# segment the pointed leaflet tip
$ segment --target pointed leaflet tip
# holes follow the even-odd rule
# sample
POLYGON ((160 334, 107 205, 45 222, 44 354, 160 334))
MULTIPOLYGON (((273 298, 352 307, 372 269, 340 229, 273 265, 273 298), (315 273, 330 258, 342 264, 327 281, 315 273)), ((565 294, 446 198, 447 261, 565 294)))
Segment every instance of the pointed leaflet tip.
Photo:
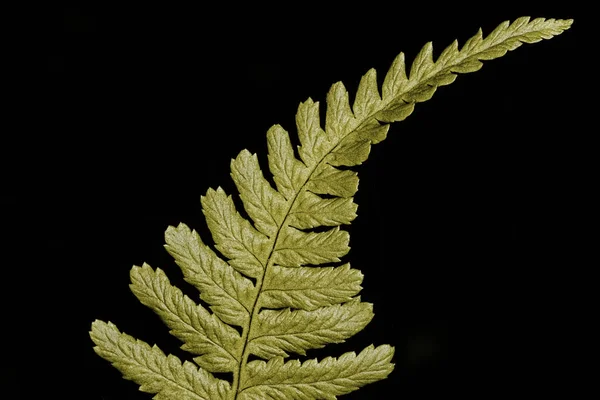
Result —
POLYGON ((384 80, 382 90, 383 100, 387 102, 402 91, 404 86, 407 81, 405 62, 405 56, 402 51, 394 60, 384 80))
POLYGON ((338 142, 347 134, 354 119, 354 116, 349 104, 349 96, 347 90, 342 82, 337 82, 332 86, 327 95, 327 105, 325 126, 325 130, 328 140, 334 143, 338 142))
POLYGON ((527 25, 530 20, 530 17, 528 16, 522 16, 524 17, 517 18, 513 23, 511 26, 512 29, 516 30, 520 28, 525 25, 527 25))
POLYGON ((459 51, 458 44, 458 40, 455 39, 450 45, 445 48, 438 58, 436 62, 436 67, 444 66, 458 55, 459 51))
POLYGON ((504 21, 500 24, 485 38, 485 42, 489 44, 495 43, 496 39, 501 38, 503 32, 504 33, 510 25, 510 20, 505 20, 507 21, 504 21))
POLYGON ((375 110, 380 108, 381 99, 377 84, 377 75, 375 69, 372 68, 361 78, 353 106, 353 110, 356 118, 360 119, 361 118, 367 117, 372 114, 375 110))
POLYGON ((483 39, 483 35, 482 30, 483 29, 479 28, 475 35, 466 41, 460 51, 461 55, 470 53, 473 49, 477 48, 482 41, 483 39))
POLYGON ((419 81, 429 70, 434 65, 433 60, 433 45, 431 41, 424 45, 424 46, 415 58, 411 67, 409 78, 410 81, 419 81))
POLYGON ((295 117, 298 137, 301 145, 298 148, 298 152, 304 164, 308 167, 314 166, 325 154, 329 150, 331 146, 328 142, 320 123, 319 106, 319 102, 313 102, 310 98, 305 102, 300 104, 295 117))

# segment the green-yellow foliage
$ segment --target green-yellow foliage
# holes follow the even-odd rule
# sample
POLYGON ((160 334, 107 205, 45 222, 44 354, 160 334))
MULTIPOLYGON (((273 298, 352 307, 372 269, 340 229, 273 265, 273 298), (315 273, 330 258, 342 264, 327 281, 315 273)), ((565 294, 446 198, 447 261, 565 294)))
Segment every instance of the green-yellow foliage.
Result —
POLYGON ((361 301, 359 295, 363 275, 347 263, 339 264, 348 251, 349 234, 339 226, 350 224, 356 216, 357 205, 352 200, 358 186, 357 172, 335 168, 356 166, 367 159, 371 146, 385 139, 390 123, 403 120, 411 114, 416 103, 429 100, 438 87, 452 83, 459 73, 475 72, 482 67, 482 61, 500 57, 524 44, 551 38, 569 28, 573 21, 522 17, 511 23, 505 21, 484 39, 480 30, 459 49, 457 41, 448 46, 434 63, 431 43, 426 44, 415 58, 407 75, 404 53, 397 56, 386 76, 380 93, 373 68, 363 76, 351 108, 348 93, 341 82, 334 84, 328 94, 324 129, 319 120, 319 104, 310 99, 299 105, 296 121, 300 145, 296 159, 287 131, 277 124, 267 132, 269 169, 276 184, 275 190, 264 177, 256 155, 244 150, 231 163, 231 174, 250 221, 238 214, 231 196, 220 188, 208 190, 200 201, 218 254, 205 244, 197 233, 184 224, 166 229, 166 248, 183 272, 185 279, 199 290, 201 299, 210 305, 210 311, 197 304, 170 283, 163 271, 146 265, 132 267, 130 288, 141 302, 155 311, 183 344, 182 349, 195 355, 194 364, 177 358, 119 331, 115 325, 97 320, 92 325, 91 337, 96 345, 95 351, 121 371, 125 377, 139 384, 142 391, 156 394, 153 399, 166 400, 335 399, 362 386, 385 378, 392 372, 394 348, 389 345, 369 346, 358 353, 346 353, 337 358, 313 359, 303 362, 287 359, 293 353, 303 355, 309 350, 344 341, 363 329, 373 317, 372 304, 361 301), (216 378, 213 373, 232 372, 232 382, 216 378), (326 230, 313 231, 319 227, 330 227, 326 230), (250 355, 260 358, 249 362, 250 355))

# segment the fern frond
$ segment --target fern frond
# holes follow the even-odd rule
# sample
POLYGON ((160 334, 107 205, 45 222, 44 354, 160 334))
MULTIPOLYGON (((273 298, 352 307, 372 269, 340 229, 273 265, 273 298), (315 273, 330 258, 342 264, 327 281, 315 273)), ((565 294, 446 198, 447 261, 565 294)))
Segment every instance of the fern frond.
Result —
POLYGON ((240 216, 236 209, 231 196, 227 196, 221 187, 216 190, 209 189, 205 196, 201 197, 202 207, 217 250, 229 259, 228 263, 240 273, 253 278, 260 276, 264 270, 269 256, 268 237, 258 231, 246 220, 240 216))
POLYGON ((145 392, 158 394, 153 399, 160 400, 228 400, 231 390, 229 383, 215 378, 212 374, 186 361, 182 363, 178 358, 172 355, 167 356, 156 346, 151 347, 146 343, 120 332, 114 324, 96 320, 92 325, 91 338, 96 344, 95 350, 98 355, 111 362, 113 366, 121 371, 125 379, 131 380, 140 385, 140 390, 145 392))
POLYGON ((154 310, 171 330, 172 334, 184 342, 182 349, 196 355, 201 355, 193 360, 209 372, 230 372, 240 361, 240 335, 235 329, 221 321, 215 314, 211 314, 203 307, 194 303, 177 288, 171 285, 169 280, 161 269, 153 270, 149 265, 145 264, 141 267, 134 267, 131 271, 131 290, 142 303, 154 310))
POLYGON ((168 228, 165 235, 166 248, 183 272, 184 278, 200 292, 200 299, 208 304, 212 313, 173 287, 161 269, 153 270, 147 265, 132 268, 131 289, 142 303, 154 310, 184 344, 182 348, 194 354, 198 368, 119 332, 113 324, 97 321, 93 323, 91 335, 97 353, 123 372, 125 378, 139 383, 142 390, 157 394, 156 399, 226 399, 230 400, 271 399, 335 399, 364 385, 387 377, 393 368, 394 347, 387 345, 366 347, 360 354, 350 353, 320 361, 284 360, 293 353, 304 355, 309 350, 344 341, 363 329, 373 317, 372 305, 359 298, 363 274, 348 263, 338 265, 350 250, 348 232, 341 228, 355 220, 357 208, 353 198, 358 188, 357 172, 338 168, 359 165, 367 159, 372 145, 385 139, 391 122, 401 121, 411 114, 416 103, 428 100, 439 87, 452 83, 459 73, 473 72, 481 68, 483 60, 498 58, 522 45, 550 38, 569 28, 573 21, 522 17, 512 23, 504 22, 485 38, 480 30, 460 48, 456 40, 434 60, 432 43, 427 43, 416 56, 408 71, 404 54, 398 55, 386 75, 380 93, 375 70, 368 71, 361 80, 352 106, 343 83, 335 83, 328 92, 324 129, 319 118, 319 103, 309 99, 299 105, 296 120, 299 142, 297 159, 288 132, 277 124, 267 132, 268 163, 276 188, 272 186, 260 168, 257 156, 244 149, 231 163, 231 175, 249 220, 237 211, 233 198, 221 188, 209 189, 200 201, 218 254, 202 241, 198 233, 184 224, 168 228), (212 375, 219 372, 233 373, 231 384, 212 375), (264 359, 250 361, 250 356, 264 359))
POLYGON ((360 292, 363 276, 360 270, 350 268, 349 263, 338 267, 322 267, 318 268, 310 267, 288 268, 272 265, 273 273, 266 276, 263 282, 259 308, 280 308, 289 307, 295 309, 313 310, 322 307, 349 301, 360 292))
POLYGON ((272 263, 286 267, 298 267, 304 265, 313 265, 339 262, 341 257, 345 255, 349 252, 349 236, 348 232, 340 230, 337 226, 325 232, 304 232, 289 226, 279 232, 280 238, 273 251, 272 263))
POLYGON ((248 323, 256 291, 251 281, 239 273, 231 266, 216 255, 209 247, 204 244, 197 233, 182 223, 177 227, 168 227, 165 236, 167 244, 165 248, 173 256, 183 272, 185 279, 200 291, 200 298, 211 305, 211 310, 224 322, 231 325, 243 326, 248 323))
POLYGON ((288 357, 290 352, 305 355, 305 350, 320 348, 327 344, 342 342, 362 330, 373 318, 372 303, 360 302, 360 298, 354 298, 349 302, 319 308, 311 311, 286 309, 276 310, 264 310, 258 314, 258 319, 252 334, 248 339, 251 347, 249 351, 261 358, 268 359, 278 356, 288 357))
POLYGON ((394 352, 392 347, 388 345, 382 345, 375 348, 371 344, 357 355, 353 352, 347 353, 338 358, 328 357, 319 362, 315 359, 300 363, 297 359, 286 362, 280 356, 267 361, 253 361, 248 364, 248 378, 241 383, 240 400, 257 400, 261 399, 284 400, 296 399, 301 400, 310 400, 314 399, 335 400, 338 395, 346 394, 368 384, 385 378, 392 370, 394 365, 390 362, 394 352))
POLYGON ((243 203, 246 211, 252 219, 257 230, 270 238, 276 236, 287 212, 287 202, 284 196, 271 187, 270 183, 265 179, 259 165, 257 156, 244 149, 231 163, 231 175, 236 185, 243 203))

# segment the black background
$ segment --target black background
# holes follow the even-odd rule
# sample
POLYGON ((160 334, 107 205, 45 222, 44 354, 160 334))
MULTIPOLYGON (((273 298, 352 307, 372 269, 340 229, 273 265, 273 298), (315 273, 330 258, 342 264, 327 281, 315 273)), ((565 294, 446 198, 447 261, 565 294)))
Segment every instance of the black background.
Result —
POLYGON ((353 96, 361 75, 374 66, 381 82, 397 52, 404 51, 411 61, 424 43, 433 40, 435 56, 456 37, 461 45, 481 27, 486 35, 502 21, 524 15, 577 19, 571 30, 551 40, 524 46, 439 90, 431 100, 419 105, 406 121, 393 125, 386 141, 373 147, 368 161, 359 168, 358 217, 351 226, 351 251, 347 258, 365 274, 363 300, 374 303, 375 317, 365 330, 345 343, 309 353, 309 357, 333 356, 374 344, 390 343, 396 348, 394 372, 388 378, 344 397, 354 399, 460 396, 495 397, 525 383, 553 388, 561 383, 538 376, 540 363, 550 370, 559 369, 556 331, 567 324, 560 309, 578 281, 554 265, 572 256, 570 225, 587 188, 579 178, 592 164, 585 154, 588 133, 578 117, 582 78, 580 28, 575 11, 565 7, 485 7, 413 5, 402 6, 381 2, 339 5, 335 13, 323 5, 272 7, 226 5, 117 5, 90 2, 50 9, 31 50, 35 62, 18 78, 24 89, 12 104, 20 122, 11 129, 2 146, 5 177, 2 196, 5 234, 4 334, 8 333, 8 358, 1 371, 17 399, 57 397, 100 400, 151 399, 93 352, 88 333, 92 320, 113 321, 123 331, 188 360, 158 318, 129 292, 129 269, 144 262, 161 269, 190 296, 196 296, 162 246, 165 227, 185 222, 210 242, 198 199, 210 187, 236 193, 229 175, 229 161, 245 148, 259 155, 266 170, 266 130, 277 122, 293 133, 297 103, 310 97, 323 103, 330 84, 342 80, 353 96))

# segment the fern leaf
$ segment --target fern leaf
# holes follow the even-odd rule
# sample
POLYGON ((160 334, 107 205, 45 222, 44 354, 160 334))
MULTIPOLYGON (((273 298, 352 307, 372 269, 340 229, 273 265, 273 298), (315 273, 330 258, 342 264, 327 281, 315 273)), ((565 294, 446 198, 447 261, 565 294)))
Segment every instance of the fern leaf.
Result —
POLYGON ((197 368, 187 361, 182 364, 178 358, 172 355, 165 356, 163 352, 156 346, 152 347, 145 343, 119 331, 114 324, 96 320, 92 325, 91 337, 96 344, 95 350, 97 354, 109 361, 122 372, 125 379, 131 380, 140 385, 140 390, 145 392, 158 394, 153 399, 162 400, 228 400, 231 388, 227 382, 217 379, 208 372, 197 368))
POLYGON ((327 344, 343 342, 347 339, 363 329, 371 320, 373 316, 371 303, 360 302, 360 298, 354 298, 353 300, 343 304, 338 304, 326 307, 321 307, 312 311, 283 309, 279 310, 264 310, 259 314, 254 333, 248 339, 251 353, 265 359, 273 358, 277 356, 288 357, 288 352, 294 352, 302 355, 306 354, 305 350, 320 348, 327 344))
POLYGON ((394 60, 388 72, 385 77, 382 89, 383 99, 385 101, 395 98, 399 93, 403 93, 405 85, 409 81, 406 75, 405 56, 402 51, 394 60))
POLYGON ((258 231, 245 219, 237 211, 231 196, 227 196, 222 188, 217 188, 217 190, 209 189, 205 196, 201 197, 202 207, 217 250, 229 259, 228 263, 240 273, 253 278, 260 276, 265 269, 269 254, 269 238, 258 231))
POLYGON ((323 267, 319 268, 309 267, 288 268, 275 265, 271 266, 273 273, 265 277, 262 288, 260 308, 289 308, 309 310, 314 310, 320 307, 343 303, 349 301, 360 292, 363 275, 359 270, 350 268, 349 263, 338 267, 323 267))
POLYGON ((278 189, 284 196, 287 200, 291 200, 300 189, 299 184, 305 181, 309 174, 309 169, 300 161, 295 158, 288 133, 279 125, 274 125, 267 133, 269 167, 274 176, 274 179, 278 189))
POLYGON ((256 154, 252 155, 246 149, 240 153, 236 159, 231 162, 231 175, 238 189, 246 211, 254 222, 257 229, 268 237, 272 237, 276 235, 286 215, 288 207, 287 202, 283 195, 272 188, 270 184, 264 177, 260 168, 256 154))
POLYGON ((415 58, 412 64, 409 76, 409 82, 413 81, 418 81, 428 74, 434 66, 433 55, 433 47, 432 42, 428 42, 420 51, 415 58))
POLYGON ((349 104, 349 96, 347 90, 341 82, 337 82, 330 89, 327 96, 327 106, 325 126, 325 132, 330 141, 328 142, 335 144, 342 138, 343 138, 348 130, 352 129, 355 123, 355 119, 349 104))
POLYGON ((194 359, 198 365, 211 372, 232 372, 240 360, 239 347, 241 338, 238 332, 202 307, 197 305, 177 288, 171 285, 163 271, 159 269, 154 270, 145 263, 142 267, 134 267, 131 272, 131 290, 142 303, 154 310, 171 330, 172 334, 185 343, 182 349, 199 356, 194 359))
POLYGON ((172 334, 184 342, 182 348, 197 356, 194 360, 200 367, 163 354, 159 349, 119 332, 113 324, 97 321, 92 324, 91 336, 98 354, 109 361, 129 379, 141 384, 141 390, 156 394, 155 399, 218 399, 239 400, 262 399, 335 399, 364 385, 387 377, 392 370, 393 346, 366 347, 360 354, 346 353, 337 358, 284 361, 293 353, 303 355, 309 350, 344 341, 363 329, 373 317, 373 306, 359 298, 363 274, 346 263, 338 265, 349 252, 349 233, 341 228, 356 218, 357 206, 352 199, 358 188, 357 173, 340 167, 358 166, 368 158, 371 146, 385 139, 391 122, 401 121, 409 116, 417 103, 429 100, 439 87, 452 83, 459 73, 473 72, 481 68, 483 60, 498 58, 522 45, 550 38, 569 28, 573 21, 522 17, 511 23, 505 21, 485 38, 480 30, 460 48, 457 41, 452 42, 434 61, 432 43, 427 43, 416 56, 408 71, 404 54, 398 55, 386 75, 380 92, 375 70, 369 70, 361 79, 352 107, 346 87, 338 81, 328 92, 324 129, 319 118, 319 103, 309 99, 299 105, 296 120, 299 142, 297 159, 288 131, 276 124, 267 133, 269 171, 273 174, 275 189, 264 176, 256 155, 244 149, 231 163, 231 175, 248 218, 237 211, 233 198, 220 188, 208 190, 200 201, 218 254, 201 240, 199 235, 184 224, 168 228, 165 235, 167 249, 181 269, 185 279, 199 290, 201 300, 208 304, 212 313, 173 287, 161 269, 153 270, 147 265, 133 268, 131 289, 141 302, 156 312, 171 330, 172 334), (233 376, 231 384, 211 374, 229 371, 233 376), (250 361, 250 355, 264 359, 250 361))
POLYGON ((357 92, 353 106, 353 111, 356 118, 360 119, 370 115, 371 114, 380 107, 381 99, 377 83, 377 77, 375 69, 370 69, 361 79, 358 87, 357 92))
POLYGON ((303 232, 293 228, 289 227, 282 231, 280 243, 275 247, 272 258, 273 262, 281 266, 294 267, 305 265, 315 265, 319 264, 339 262, 341 257, 347 254, 349 250, 349 236, 348 232, 340 230, 338 226, 325 232, 303 232))
POLYGON ((176 262, 182 269, 185 279, 200 291, 200 298, 211 305, 211 310, 224 322, 231 325, 243 326, 249 321, 255 289, 251 281, 240 274, 228 264, 216 255, 209 247, 204 244, 197 233, 191 230, 184 224, 180 224, 177 228, 169 227, 165 233, 167 251, 175 258, 176 262))
POLYGON ((296 116, 296 124, 299 138, 301 145, 298 150, 302 160, 307 167, 312 167, 318 163, 323 157, 331 146, 331 144, 321 126, 319 114, 319 103, 310 99, 300 104, 296 116))
POLYGON ((341 197, 352 197, 358 189, 358 177, 356 172, 348 170, 340 170, 327 163, 321 163, 315 170, 311 179, 306 185, 307 190, 313 193, 341 197))
POLYGON ((377 347, 369 346, 357 355, 353 352, 342 355, 339 359, 328 357, 319 362, 315 359, 300 363, 297 359, 286 362, 280 356, 267 361, 253 361, 248 364, 248 378, 242 382, 239 400, 257 400, 261 399, 284 400, 292 399, 305 400, 319 399, 334 400, 340 395, 346 394, 372 382, 383 379, 392 371, 393 365, 390 361, 393 355, 393 348, 387 345, 382 345, 377 347))
POLYGON ((336 226, 344 224, 350 224, 352 220, 356 217, 357 204, 353 202, 352 198, 335 198, 325 199, 309 191, 302 191, 289 214, 289 225, 299 229, 309 229, 321 226, 336 226))
POLYGON ((354 166, 362 164, 367 159, 370 152, 371 142, 369 139, 362 139, 345 141, 337 146, 328 154, 327 161, 330 165, 337 166, 354 166))

